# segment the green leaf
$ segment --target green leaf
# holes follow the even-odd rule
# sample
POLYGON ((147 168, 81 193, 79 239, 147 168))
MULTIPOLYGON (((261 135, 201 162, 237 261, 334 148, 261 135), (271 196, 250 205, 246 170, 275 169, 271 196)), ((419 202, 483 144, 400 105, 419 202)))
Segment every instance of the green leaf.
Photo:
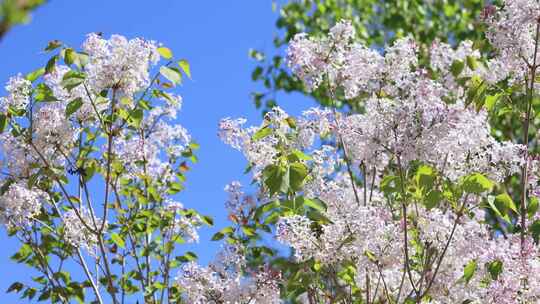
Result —
POLYGON ((477 268, 477 264, 475 260, 471 260, 464 268, 464 271, 463 278, 467 283, 470 281, 474 274, 477 268))
POLYGON ((9 293, 14 291, 16 292, 20 292, 24 287, 24 285, 22 283, 18 282, 14 282, 14 283, 10 285, 10 286, 6 291, 6 293, 9 293))
POLYGON ((160 47, 158 48, 157 49, 158 53, 164 58, 167 59, 171 59, 173 57, 173 53, 172 52, 169 48, 165 47, 160 47))
POLYGON ((138 108, 137 108, 132 111, 131 112, 129 118, 130 116, 130 122, 129 120, 130 125, 131 125, 136 128, 139 128, 141 123, 143 119, 144 113, 142 109, 138 108))
POLYGON ((531 218, 535 215, 538 210, 539 206, 539 202, 537 198, 535 197, 531 197, 527 206, 527 213, 529 217, 530 218, 531 218))
POLYGON ((374 253, 368 250, 367 249, 364 253, 366 257, 367 257, 370 262, 374 263, 378 263, 378 260, 374 253))
POLYGON ((197 259, 197 255, 194 253, 190 251, 187 251, 181 258, 182 260, 187 262, 191 261, 195 261, 197 259))
POLYGON ((8 123, 8 119, 6 115, 2 114, 0 114, 0 135, 4 131, 8 123))
POLYGON ((211 240, 214 241, 218 241, 224 238, 225 236, 226 235, 219 231, 217 232, 213 235, 211 240))
POLYGON ((291 154, 295 156, 297 159, 298 160, 308 161, 312 160, 312 157, 306 154, 299 150, 294 150, 291 154))
POLYGON ((94 175, 97 169, 96 166, 95 162, 90 162, 86 167, 84 170, 83 179, 86 182, 90 180, 94 175))
POLYGON ((281 216, 281 213, 275 210, 271 212, 270 213, 266 218, 264 221, 264 224, 273 224, 277 223, 277 222, 281 216))
POLYGON ((315 261, 313 265, 313 269, 315 272, 319 272, 322 268, 322 263, 321 263, 317 261, 315 261))
POLYGON ((81 69, 87 64, 89 60, 89 56, 88 54, 82 53, 74 52, 74 64, 80 69, 81 69))
POLYGON ((495 202, 499 208, 499 209, 503 209, 499 207, 503 207, 506 209, 510 209, 516 213, 519 213, 517 208, 511 197, 506 193, 502 193, 504 194, 500 194, 495 197, 495 202))
POLYGON ((502 272, 503 270, 503 264, 501 261, 497 260, 496 261, 489 263, 488 263, 487 267, 490 274, 493 280, 496 280, 502 272))
POLYGON ((166 66, 162 66, 161 68, 160 66, 160 74, 170 81, 175 84, 177 84, 181 83, 182 79, 182 77, 181 73, 177 70, 166 66))
POLYGON ((295 129, 296 129, 297 126, 296 121, 294 118, 289 116, 290 117, 287 117, 284 121, 288 124, 290 128, 295 129))
POLYGON ((49 74, 50 73, 55 69, 56 63, 58 59, 58 55, 54 55, 54 56, 50 58, 46 64, 45 69, 45 74, 49 74))
MULTIPOLYGON (((317 223, 321 225, 327 225, 332 223, 332 221, 322 212, 320 212, 316 210, 312 210, 308 211, 306 216, 312 221, 317 223)), ((351 236, 351 237, 355 238, 352 236, 351 236)))
POLYGON ((179 66, 186 75, 191 79, 191 75, 190 66, 188 62, 184 59, 183 59, 178 62, 178 64, 179 66))
POLYGON ((264 61, 265 56, 264 55, 264 54, 259 51, 258 51, 254 49, 249 49, 248 54, 249 57, 254 59, 255 60, 260 62, 264 61))
POLYGON ((33 82, 36 80, 45 73, 45 68, 40 68, 27 74, 25 77, 28 81, 33 82))
POLYGON ((444 197, 443 193, 438 190, 431 190, 426 196, 424 201, 425 203, 426 208, 431 209, 437 207, 444 197))
POLYGON ((51 51, 61 46, 62 46, 62 42, 58 40, 51 40, 53 41, 49 41, 48 44, 44 50, 47 52, 51 51))
POLYGON ((65 88, 69 91, 83 83, 86 77, 84 73, 71 70, 72 71, 69 71, 63 76, 61 84, 65 88))
POLYGON ((272 201, 261 205, 256 209, 254 214, 254 218, 257 222, 260 219, 263 214, 269 211, 279 207, 280 205, 279 201, 275 200, 277 201, 272 201))
POLYGON ((422 165, 418 167, 418 168, 415 175, 415 180, 419 188, 425 191, 425 190, 430 189, 432 188, 436 178, 436 175, 434 169, 429 166, 425 165, 422 165))
POLYGON ((121 248, 125 248, 125 243, 122 237, 116 233, 111 233, 111 239, 113 243, 117 245, 117 246, 121 248))
POLYGON ((33 250, 28 244, 22 244, 18 252, 14 254, 11 258, 19 263, 23 262, 32 254, 33 250))
POLYGON ((217 241, 222 239, 226 236, 225 235, 232 233, 234 231, 232 227, 228 227, 224 228, 220 231, 214 234, 214 236, 210 239, 213 241, 217 241))
POLYGON ((257 66, 253 71, 251 75, 252 80, 255 81, 259 79, 263 72, 263 68, 261 66, 257 66))
POLYGON ((64 51, 64 61, 68 66, 72 64, 76 61, 76 56, 77 56, 76 52, 72 49, 70 48, 66 48, 64 51))
POLYGON ((384 176, 382 180, 381 179, 380 187, 383 192, 387 195, 397 192, 400 184, 400 179, 396 176, 390 175, 386 175, 388 176, 384 176))
POLYGON ((264 182, 270 193, 272 195, 282 190, 288 191, 289 183, 288 178, 285 178, 285 170, 279 166, 275 165, 269 165, 263 170, 264 182))
POLYGON ((208 225, 209 226, 213 226, 214 223, 212 218, 208 216, 202 216, 201 218, 203 222, 204 223, 208 225))
POLYGON ((306 165, 302 163, 298 162, 297 162, 290 164, 289 171, 289 175, 290 181, 289 183, 291 190, 295 191, 299 191, 303 185, 308 173, 308 169, 306 165))
POLYGON ((51 290, 49 289, 45 290, 47 291, 42 292, 40 296, 38 297, 38 301, 44 301, 50 298, 51 296, 51 290))
POLYGON ((241 228, 244 234, 248 236, 249 237, 255 236, 256 234, 256 233, 254 229, 250 227, 242 226, 241 228))
POLYGON ((462 185, 464 191, 469 193, 480 194, 485 192, 489 192, 493 189, 494 183, 481 174, 475 173, 464 178, 462 185))
POLYGON ((52 91, 47 85, 43 83, 39 83, 36 87, 35 89, 35 93, 34 97, 35 101, 40 102, 48 102, 57 101, 57 99, 54 95, 52 91))
POLYGON ((169 184, 168 193, 171 194, 175 194, 179 192, 183 189, 183 186, 181 182, 172 182, 170 183, 169 184))
POLYGON ((326 205, 322 200, 318 199, 310 199, 303 197, 302 196, 302 201, 304 205, 312 208, 316 210, 321 212, 325 212, 327 210, 327 206, 326 205))
POLYGON ((465 65, 463 61, 455 60, 451 65, 450 70, 452 74, 454 77, 458 77, 464 69, 465 65))
POLYGON ((83 101, 81 97, 79 97, 69 102, 66 107, 65 112, 65 116, 68 117, 69 117, 79 109, 83 105, 83 101))
POLYGON ((471 56, 467 56, 466 58, 467 66, 472 70, 476 70, 477 66, 478 68, 478 64, 477 59, 471 56))
POLYGON ((265 126, 253 134, 252 139, 253 141, 257 141, 271 135, 273 130, 269 126, 265 126))
POLYGON ((540 220, 536 220, 529 226, 529 230, 531 231, 532 236, 536 243, 538 243, 540 238, 540 220))
POLYGON ((511 224, 511 220, 508 214, 506 214, 505 210, 500 210, 495 203, 495 199, 493 196, 489 196, 487 200, 490 207, 493 210, 496 215, 500 217, 504 220, 509 224, 511 224))
POLYGON ((500 99, 501 95, 502 94, 496 94, 494 95, 487 95, 485 98, 484 105, 487 111, 492 111, 494 108, 498 100, 500 99))
POLYGON ((469 104, 474 103, 478 112, 482 108, 484 101, 485 103, 485 98, 487 87, 486 83, 479 77, 475 75, 475 76, 471 77, 469 90, 467 91, 466 106, 471 105, 469 104))

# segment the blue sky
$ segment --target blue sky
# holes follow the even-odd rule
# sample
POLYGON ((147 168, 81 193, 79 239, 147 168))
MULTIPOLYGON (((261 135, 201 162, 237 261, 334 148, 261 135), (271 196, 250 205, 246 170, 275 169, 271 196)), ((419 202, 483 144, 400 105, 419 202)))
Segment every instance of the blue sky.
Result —
MULTIPOLYGON (((200 243, 194 248, 203 263, 209 262, 219 248, 219 244, 209 241, 212 234, 228 224, 223 206, 226 196, 222 188, 232 180, 250 181, 243 173, 246 164, 241 154, 220 142, 216 135, 218 121, 224 117, 246 117, 251 124, 260 124, 260 115, 251 102, 248 94, 258 87, 249 77, 254 64, 247 56, 249 48, 272 50, 272 38, 276 31, 274 24, 278 13, 272 12, 272 0, 254 1, 196 1, 162 0, 150 1, 104 0, 84 1, 55 0, 35 11, 31 24, 14 28, 0 43, 0 82, 3 95, 3 85, 11 75, 30 72, 46 62, 48 56, 41 51, 49 40, 57 39, 78 48, 88 32, 102 32, 107 36, 116 33, 131 37, 143 37, 161 42, 174 51, 175 57, 186 58, 190 62, 193 77, 192 81, 187 81, 177 91, 184 99, 184 105, 178 120, 202 147, 198 153, 200 161, 188 175, 187 189, 180 196, 182 203, 214 217, 215 227, 202 231, 200 243)), ((0 303, 22 303, 15 294, 3 294, 12 281, 28 279, 28 268, 14 263, 9 258, 17 249, 17 242, 8 238, 3 228, 0 232, 1 247, 0 252, 0 303)), ((312 104, 301 96, 277 96, 285 110, 295 114, 312 104)))

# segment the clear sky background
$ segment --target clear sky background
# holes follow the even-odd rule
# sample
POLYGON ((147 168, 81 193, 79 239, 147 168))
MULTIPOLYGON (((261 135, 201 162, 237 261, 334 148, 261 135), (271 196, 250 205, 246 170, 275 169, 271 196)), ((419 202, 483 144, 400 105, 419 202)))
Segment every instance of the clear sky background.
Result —
MULTIPOLYGON (((222 117, 247 117, 249 124, 259 124, 261 120, 260 111, 256 110, 249 97, 249 93, 258 87, 249 77, 255 64, 248 56, 248 49, 253 48, 271 51, 277 13, 272 11, 272 0, 201 1, 197 0, 107 0, 79 1, 71 0, 54 0, 35 11, 31 24, 14 28, 0 43, 0 93, 4 94, 3 85, 10 76, 20 72, 24 74, 44 65, 48 57, 42 51, 49 40, 58 39, 74 47, 79 47, 87 34, 91 32, 103 32, 106 38, 115 33, 124 35, 129 38, 138 37, 159 41, 171 49, 177 58, 185 58, 190 62, 193 78, 175 91, 184 97, 184 105, 177 121, 188 129, 193 138, 202 146, 198 153, 199 161, 188 174, 187 189, 179 195, 182 203, 214 218, 215 227, 201 231, 201 240, 193 249, 199 256, 201 263, 210 262, 221 244, 209 241, 212 234, 228 224, 223 204, 226 198, 223 188, 229 181, 240 180, 245 184, 249 183, 249 177, 242 174, 247 163, 240 153, 225 145, 217 137, 217 124, 222 117)), ((16 241, 8 238, 4 228, 0 228, 0 304, 23 303, 16 294, 4 294, 12 281, 28 281, 29 269, 8 259, 19 248, 16 241)), ((304 97, 296 95, 288 96, 277 96, 281 106, 290 113, 297 114, 312 104, 304 97)))

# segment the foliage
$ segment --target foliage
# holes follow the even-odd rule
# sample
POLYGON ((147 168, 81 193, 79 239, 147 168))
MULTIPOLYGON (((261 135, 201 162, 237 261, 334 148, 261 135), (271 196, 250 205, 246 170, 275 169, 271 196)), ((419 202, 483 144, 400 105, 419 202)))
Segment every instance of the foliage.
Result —
POLYGON ((46 2, 45 0, 4 0, 0 2, 0 39, 14 26, 20 24, 27 23, 30 18, 30 13, 38 7, 46 2))

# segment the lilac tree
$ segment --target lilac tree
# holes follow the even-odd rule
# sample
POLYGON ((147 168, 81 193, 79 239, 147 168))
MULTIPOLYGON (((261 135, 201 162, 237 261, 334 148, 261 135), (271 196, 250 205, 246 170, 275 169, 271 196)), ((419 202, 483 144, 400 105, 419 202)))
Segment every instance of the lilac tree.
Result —
POLYGON ((168 90, 191 73, 185 60, 173 63, 171 50, 149 41, 113 36, 108 40, 90 33, 80 52, 53 41, 47 49, 57 51, 44 69, 11 79, 7 86, 8 95, 2 99, 2 143, 4 154, 4 175, 0 202, 2 219, 11 235, 20 239, 22 248, 13 258, 42 272, 35 280, 37 287, 14 283, 10 289, 23 292, 23 296, 67 303, 74 298, 82 302, 117 303, 139 299, 147 303, 310 303, 536 303, 540 301, 540 218, 538 214, 540 158, 532 152, 538 141, 536 131, 538 45, 540 34, 540 4, 530 0, 507 0, 500 7, 488 6, 483 12, 487 38, 494 51, 484 55, 471 41, 461 41, 456 48, 436 40, 427 51, 411 37, 404 37, 380 51, 356 41, 355 28, 347 21, 339 21, 325 37, 297 34, 289 43, 287 62, 294 75, 310 90, 322 90, 331 108, 312 108, 295 118, 276 106, 258 127, 245 127, 246 119, 223 119, 218 126, 221 140, 245 154, 256 191, 250 196, 237 181, 224 188, 230 194, 226 205, 232 225, 221 229, 212 239, 226 241, 215 262, 205 266, 196 264, 194 253, 179 253, 178 244, 197 241, 196 228, 213 221, 174 201, 174 194, 182 190, 187 160, 194 161, 194 145, 185 129, 171 123, 182 100, 168 90), (490 126, 492 119, 518 119, 522 124, 519 141, 490 126), (359 113, 346 114, 335 110, 343 103, 358 103, 359 113), (169 61, 150 78, 150 71, 161 57, 169 61), (428 61, 419 52, 428 52, 428 61), (82 272, 69 271, 78 266, 82 272))

